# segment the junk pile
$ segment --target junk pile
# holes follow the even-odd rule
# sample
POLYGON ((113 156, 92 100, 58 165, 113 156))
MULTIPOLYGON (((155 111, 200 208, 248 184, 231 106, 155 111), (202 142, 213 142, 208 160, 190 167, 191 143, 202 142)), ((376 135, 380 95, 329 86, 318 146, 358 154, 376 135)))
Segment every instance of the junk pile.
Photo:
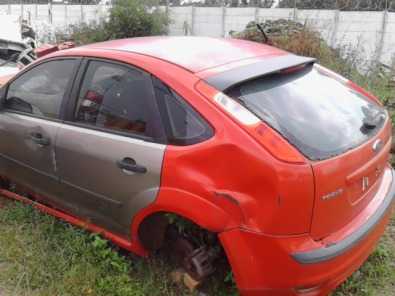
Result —
POLYGON ((267 43, 267 39, 271 40, 275 40, 277 38, 291 37, 294 35, 299 34, 305 31, 306 27, 302 24, 291 20, 281 19, 276 20, 268 20, 264 22, 258 23, 254 21, 248 23, 246 27, 243 31, 239 32, 231 31, 230 34, 233 38, 245 39, 258 42, 267 43))
POLYGON ((282 19, 276 20, 269 20, 260 23, 250 22, 242 32, 230 32, 230 36, 234 38, 242 39, 273 45, 277 47, 299 55, 315 57, 321 60, 329 56, 335 56, 336 52, 324 41, 319 32, 313 30, 304 24, 299 23, 292 20, 282 19))
POLYGON ((53 52, 74 47, 74 42, 65 42, 57 44, 40 44, 38 47, 36 39, 37 34, 29 24, 27 20, 20 20, 12 16, 2 16, 0 18, 0 86, 6 82, 10 78, 17 73, 23 68, 39 58, 53 52))

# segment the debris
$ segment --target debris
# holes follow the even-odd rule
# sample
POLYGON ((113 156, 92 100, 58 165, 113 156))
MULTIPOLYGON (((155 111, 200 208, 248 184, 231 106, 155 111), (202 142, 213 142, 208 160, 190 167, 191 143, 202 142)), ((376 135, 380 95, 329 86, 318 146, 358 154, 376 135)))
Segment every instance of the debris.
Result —
POLYGON ((186 273, 184 269, 180 268, 178 268, 170 273, 171 280, 175 283, 178 284, 182 283, 183 281, 184 274, 186 273))
POLYGON ((191 293, 194 292, 201 284, 203 282, 195 279, 182 268, 178 268, 170 273, 171 280, 175 283, 178 284, 183 284, 191 293))
POLYGON ((201 284, 201 281, 199 281, 195 280, 192 276, 187 273, 184 273, 183 280, 184 285, 191 291, 189 292, 194 292, 199 285, 201 284))
POLYGON ((246 28, 240 32, 230 32, 230 35, 235 38, 243 39, 247 39, 253 41, 264 43, 268 43, 268 41, 274 38, 283 37, 289 37, 295 34, 301 33, 305 30, 306 26, 300 23, 291 20, 281 19, 276 20, 268 20, 264 22, 260 23, 253 21, 247 24, 246 28), (262 33, 262 29, 263 30, 265 34, 262 33))

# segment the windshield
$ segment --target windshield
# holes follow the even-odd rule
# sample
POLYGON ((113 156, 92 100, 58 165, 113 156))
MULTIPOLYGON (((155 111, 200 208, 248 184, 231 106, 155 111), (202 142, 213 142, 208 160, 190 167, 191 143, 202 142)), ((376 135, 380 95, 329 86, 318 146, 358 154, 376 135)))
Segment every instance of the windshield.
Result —
POLYGON ((314 160, 325 159, 340 154, 361 144, 373 136, 382 127, 386 117, 385 109, 371 102, 362 95, 333 78, 320 71, 315 66, 309 66, 301 70, 289 73, 279 73, 263 77, 247 82, 235 87, 229 91, 228 95, 243 103, 247 108, 278 131, 292 144, 296 147, 308 158, 314 160))

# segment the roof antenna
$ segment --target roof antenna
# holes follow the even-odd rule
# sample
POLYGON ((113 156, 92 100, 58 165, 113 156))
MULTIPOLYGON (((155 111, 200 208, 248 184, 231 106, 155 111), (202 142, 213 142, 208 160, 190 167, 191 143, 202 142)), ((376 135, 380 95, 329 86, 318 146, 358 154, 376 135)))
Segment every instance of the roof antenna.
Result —
POLYGON ((260 25, 262 24, 256 23, 256 25, 258 29, 262 34, 264 38, 264 43, 271 45, 272 43, 271 41, 265 32, 262 26, 260 25))

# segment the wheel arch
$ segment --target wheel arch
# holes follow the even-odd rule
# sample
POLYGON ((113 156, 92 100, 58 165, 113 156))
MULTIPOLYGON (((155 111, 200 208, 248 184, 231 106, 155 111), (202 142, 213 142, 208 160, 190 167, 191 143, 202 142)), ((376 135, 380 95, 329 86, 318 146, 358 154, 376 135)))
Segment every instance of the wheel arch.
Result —
POLYGON ((233 215, 221 207, 215 204, 214 200, 208 200, 192 193, 173 188, 161 188, 160 192, 156 200, 151 204, 137 213, 133 219, 131 225, 131 232, 132 242, 144 248, 139 238, 139 230, 143 222, 156 214, 165 213, 175 214, 194 223, 203 229, 211 232, 218 233, 235 228, 239 227, 242 222, 238 219, 240 215, 233 215))

